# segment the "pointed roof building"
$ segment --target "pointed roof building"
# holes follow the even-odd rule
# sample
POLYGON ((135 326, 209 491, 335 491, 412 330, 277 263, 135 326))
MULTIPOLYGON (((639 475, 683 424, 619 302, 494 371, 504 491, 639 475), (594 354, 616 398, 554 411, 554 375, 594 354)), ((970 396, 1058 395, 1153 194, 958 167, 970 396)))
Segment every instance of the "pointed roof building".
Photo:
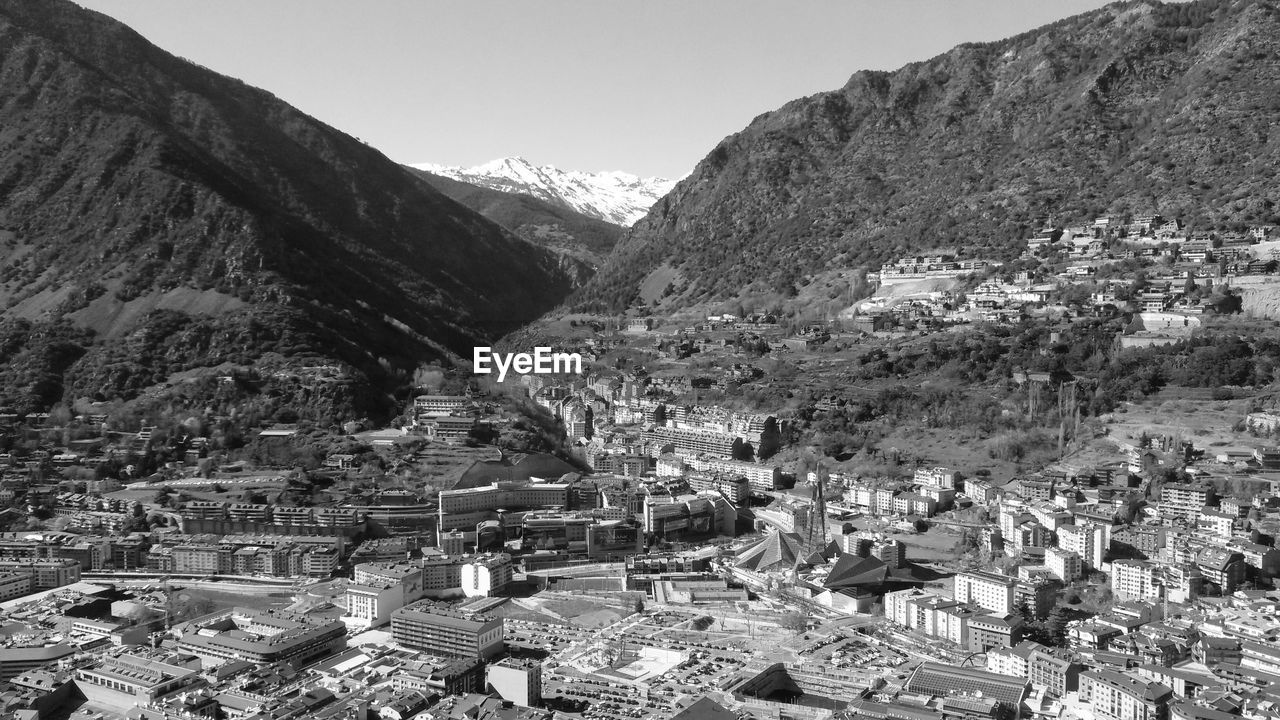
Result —
POLYGON ((783 533, 774 531, 759 542, 742 550, 735 559, 735 566, 756 572, 779 571, 789 571, 799 564, 808 564, 801 561, 803 544, 802 538, 797 533, 783 533))

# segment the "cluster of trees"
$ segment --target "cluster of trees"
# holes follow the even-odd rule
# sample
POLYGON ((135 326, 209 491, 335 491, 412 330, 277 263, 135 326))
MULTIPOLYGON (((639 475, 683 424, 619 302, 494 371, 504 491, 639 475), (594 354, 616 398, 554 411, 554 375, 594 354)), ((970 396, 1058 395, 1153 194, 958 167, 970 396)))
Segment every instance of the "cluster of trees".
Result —
POLYGON ((898 385, 871 395, 838 399, 832 409, 819 412, 810 404, 795 412, 796 428, 808 435, 830 455, 838 456, 876 447, 887 426, 908 423, 931 427, 963 428, 994 435, 987 443, 991 457, 1016 462, 1025 461, 1051 443, 1048 436, 1036 427, 1056 427, 1063 413, 1058 397, 1064 382, 1075 382, 1074 406, 1065 408, 1068 417, 1096 415, 1112 411, 1120 402, 1140 399, 1168 385, 1204 388, 1257 387, 1272 383, 1280 366, 1280 332, 1252 327, 1248 333, 1217 325, 1173 345, 1123 349, 1117 341, 1124 327, 1123 319, 1087 319, 1055 327, 1030 323, 1019 326, 981 326, 964 335, 931 337, 924 346, 906 344, 868 350, 847 367, 853 382, 887 378, 925 377, 957 380, 950 387, 898 385), (1012 382, 1018 372, 1046 372, 1050 382, 1012 382))
POLYGON ((1207 388, 1220 388, 1230 386, 1259 386, 1271 383, 1280 362, 1280 342, 1269 334, 1246 336, 1206 333, 1172 345, 1157 347, 1127 349, 1114 353, 1097 375, 1094 397, 1089 406, 1092 412, 1106 412, 1114 408, 1118 402, 1135 399, 1154 392, 1167 385, 1207 388))
POLYGON ((989 393, 975 392, 968 388, 916 387, 896 385, 866 398, 840 401, 829 411, 817 412, 810 406, 799 411, 795 416, 798 428, 811 434, 827 455, 837 457, 863 450, 875 450, 885 430, 898 425, 911 424, 934 428, 965 428, 985 433, 1014 426, 1016 421, 1004 415, 1000 402, 989 393))
POLYGON ((1024 601, 1016 609, 1023 619, 1024 623, 1024 638, 1051 647, 1067 647, 1067 622, 1072 619, 1072 612, 1060 602, 1054 606, 1049 615, 1043 619, 1037 619, 1032 611, 1024 601))
POLYGON ((0 320, 0 406, 18 413, 41 412, 62 399, 64 392, 64 376, 67 370, 83 356, 91 339, 91 333, 65 322, 35 323, 22 319, 0 320))

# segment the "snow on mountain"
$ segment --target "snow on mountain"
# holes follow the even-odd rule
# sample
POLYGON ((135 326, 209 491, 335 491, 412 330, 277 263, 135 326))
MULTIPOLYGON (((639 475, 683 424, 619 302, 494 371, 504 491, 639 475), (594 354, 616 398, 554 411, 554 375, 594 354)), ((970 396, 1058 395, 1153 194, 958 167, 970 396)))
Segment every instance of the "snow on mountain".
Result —
POLYGON ((520 157, 499 159, 471 168, 467 168, 415 163, 412 167, 463 182, 507 192, 527 194, 572 209, 585 215, 623 226, 630 226, 644 216, 653 204, 672 188, 676 182, 662 178, 642 178, 623 172, 607 172, 595 173, 561 170, 551 166, 535 166, 520 157))

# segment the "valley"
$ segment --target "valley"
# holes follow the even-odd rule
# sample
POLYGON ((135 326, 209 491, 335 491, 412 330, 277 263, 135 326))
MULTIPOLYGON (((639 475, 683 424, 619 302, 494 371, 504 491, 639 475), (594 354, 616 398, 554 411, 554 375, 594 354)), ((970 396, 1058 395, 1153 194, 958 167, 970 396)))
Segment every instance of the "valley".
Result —
MULTIPOLYGON (((470 168, 399 161, 269 93, 169 52, 118 21, 65 0, 0 0, 0 620, 0 715, 25 720, 616 720, 1018 720, 1275 720, 1280 701, 1280 216, 1274 170, 1280 160, 1280 8, 1274 0, 1121 1, 996 40, 966 43, 891 70, 856 70, 844 84, 745 118, 680 179, 562 169, 511 156, 470 168)), ((427 103, 393 120, 439 152, 466 158, 478 133, 499 147, 549 134, 537 107, 480 105, 534 88, 561 105, 560 76, 524 77, 542 58, 518 50, 532 36, 550 58, 564 51, 608 79, 572 89, 603 113, 603 97, 651 78, 610 71, 601 43, 621 46, 666 11, 556 46, 518 6, 466 38, 470 6, 370 4, 358 14, 420 21, 411 43, 353 16, 340 31, 302 23, 274 39, 326 89, 404 52, 470 42, 461 60, 397 63, 389 99, 427 103), (351 44, 360 60, 325 76, 316 48, 343 58, 351 44), (477 82, 471 103, 441 103, 457 83, 477 82), (467 111, 472 132, 436 132, 467 111)), ((703 105, 728 104, 730 62, 708 90, 626 100, 638 118, 648 102, 692 129, 703 105)), ((678 79, 655 37, 649 70, 672 90, 678 79)), ((609 127, 623 144, 662 133, 626 122, 609 127)), ((227 5, 266 33, 272 17, 227 5)), ((350 117, 383 112, 350 99, 350 117)), ((765 15, 738 7, 745 29, 765 15)), ((927 2, 913 21, 938 23, 927 2)))

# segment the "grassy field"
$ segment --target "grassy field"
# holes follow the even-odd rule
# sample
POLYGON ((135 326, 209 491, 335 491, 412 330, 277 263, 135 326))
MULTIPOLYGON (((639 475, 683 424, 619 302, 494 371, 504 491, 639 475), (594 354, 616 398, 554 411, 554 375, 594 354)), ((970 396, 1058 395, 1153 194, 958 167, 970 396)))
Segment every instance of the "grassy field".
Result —
POLYGON ((1197 447, 1206 448, 1218 443, 1253 447, 1263 445, 1265 441, 1233 429, 1236 424, 1242 421, 1249 410, 1250 399, 1216 401, 1173 400, 1132 404, 1111 415, 1107 428, 1111 437, 1130 442, 1136 441, 1144 432, 1151 437, 1170 436, 1177 440, 1192 441, 1197 447))
POLYGON ((507 619, 548 624, 562 626, 568 626, 572 624, 564 619, 541 611, 538 605, 525 599, 520 599, 505 603, 489 611, 492 615, 500 616, 507 619))
MULTIPOLYGON (((543 617, 521 618, 551 622, 545 617, 550 617, 563 623, 585 628, 595 628, 604 627, 633 614, 636 600, 643 597, 645 593, 619 591, 614 593, 585 596, 571 593, 543 592, 522 601, 526 611, 543 617)), ((514 611, 513 617, 519 617, 519 611, 514 611)))
POLYGON ((885 531, 890 538, 901 541, 907 548, 907 561, 923 563, 932 562, 946 562, 958 558, 961 554, 958 547, 961 537, 959 533, 943 526, 937 525, 922 533, 900 532, 890 529, 890 524, 878 518, 863 517, 851 521, 854 527, 861 530, 885 531))
POLYGON ((292 603, 294 594, 287 590, 265 594, 255 594, 224 592, 202 588, 185 587, 172 589, 175 616, 183 620, 236 607, 245 607, 261 610, 286 607, 292 603))
POLYGON ((1002 483, 1019 474, 1033 471, 1039 468, 1032 462, 1016 463, 993 458, 988 452, 986 441, 987 437, 980 433, 965 430, 939 429, 916 427, 898 427, 878 443, 883 451, 888 452, 895 448, 926 467, 942 466, 955 470, 967 477, 974 477, 981 471, 989 472, 991 477, 1002 483))

